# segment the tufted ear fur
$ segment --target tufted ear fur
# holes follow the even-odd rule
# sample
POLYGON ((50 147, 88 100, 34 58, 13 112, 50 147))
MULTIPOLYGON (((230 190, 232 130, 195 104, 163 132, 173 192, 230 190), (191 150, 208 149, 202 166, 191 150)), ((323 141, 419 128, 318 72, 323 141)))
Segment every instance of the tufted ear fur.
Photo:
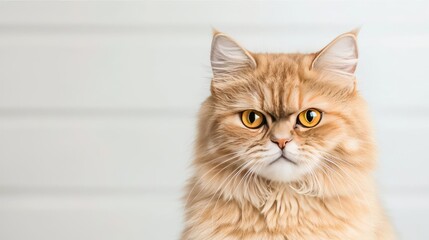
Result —
POLYGON ((355 75, 354 75, 358 61, 357 33, 357 31, 352 31, 341 35, 336 38, 319 52, 317 54, 311 65, 311 69, 320 71, 324 71, 338 76, 339 77, 350 79, 350 83, 354 83, 355 75))
POLYGON ((213 73, 215 78, 224 76, 242 70, 246 68, 256 68, 256 63, 254 59, 248 51, 243 48, 237 43, 232 39, 226 35, 222 33, 215 31, 213 37, 211 49, 211 64, 213 73))

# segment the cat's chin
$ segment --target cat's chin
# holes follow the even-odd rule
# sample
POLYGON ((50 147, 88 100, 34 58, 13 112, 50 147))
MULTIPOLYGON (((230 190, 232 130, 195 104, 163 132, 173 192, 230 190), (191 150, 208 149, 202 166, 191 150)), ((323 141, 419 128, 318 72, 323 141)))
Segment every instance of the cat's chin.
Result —
POLYGON ((298 180, 307 173, 308 169, 304 167, 304 164, 288 159, 284 157, 280 157, 266 166, 260 169, 258 172, 259 175, 269 180, 281 182, 287 182, 285 183, 296 181, 298 180))

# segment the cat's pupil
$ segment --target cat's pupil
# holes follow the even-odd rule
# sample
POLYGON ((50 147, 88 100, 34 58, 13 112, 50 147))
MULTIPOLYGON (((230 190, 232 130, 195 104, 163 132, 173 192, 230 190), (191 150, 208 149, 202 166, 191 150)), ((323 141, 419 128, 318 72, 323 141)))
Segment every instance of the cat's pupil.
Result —
POLYGON ((306 116, 306 118, 308 122, 312 122, 315 117, 317 116, 316 112, 312 111, 307 111, 306 116))
POLYGON ((256 120, 256 116, 255 112, 251 112, 249 115, 249 122, 252 123, 256 120))

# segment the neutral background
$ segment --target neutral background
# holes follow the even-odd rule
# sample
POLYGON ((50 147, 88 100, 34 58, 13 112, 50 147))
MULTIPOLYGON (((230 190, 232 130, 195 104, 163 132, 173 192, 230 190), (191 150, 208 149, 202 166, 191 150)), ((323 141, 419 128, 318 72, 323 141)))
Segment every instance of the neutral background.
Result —
POLYGON ((403 239, 429 239, 429 143, 429 81, 427 73, 429 66, 429 5, 427 1, 326 1, 301 0, 284 2, 216 1, 202 1, 66 2, 44 1, 0 2, 0 240, 27 239, 55 240, 118 239, 177 239, 181 228, 182 206, 180 201, 181 189, 189 172, 194 134, 195 116, 199 105, 208 94, 210 81, 209 54, 212 27, 228 33, 252 51, 297 51, 306 52, 318 50, 340 33, 362 26, 359 38, 361 55, 358 69, 359 87, 369 102, 376 128, 380 159, 377 175, 384 203, 403 239))

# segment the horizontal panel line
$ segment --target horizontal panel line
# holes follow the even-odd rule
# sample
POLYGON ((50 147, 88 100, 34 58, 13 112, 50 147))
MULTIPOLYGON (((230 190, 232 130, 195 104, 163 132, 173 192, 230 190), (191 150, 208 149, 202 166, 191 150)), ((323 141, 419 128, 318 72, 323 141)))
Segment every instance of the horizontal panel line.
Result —
MULTIPOLYGON (((68 24, 58 25, 0 25, 0 34, 5 33, 49 33, 53 34, 57 33, 61 34, 68 33, 89 33, 93 34, 96 33, 100 34, 105 33, 150 33, 187 34, 192 33, 211 32, 211 25, 195 24, 173 24, 169 25, 153 24, 143 24, 139 25, 125 24, 121 25, 111 24, 95 24, 73 25, 68 24)), ((346 25, 327 25, 317 24, 313 25, 297 24, 271 26, 257 26, 247 27, 240 25, 229 24, 226 26, 230 30, 237 30, 237 32, 258 32, 271 31, 280 28, 284 28, 302 33, 309 33, 309 29, 316 30, 322 32, 340 27, 346 28, 346 25)))
POLYGON ((7 117, 55 117, 80 116, 93 117, 91 116, 100 117, 119 117, 123 116, 138 117, 165 116, 169 116, 173 115, 176 117, 193 117, 197 115, 197 109, 193 110, 189 108, 170 108, 166 109, 162 108, 127 108, 122 108, 0 108, 0 117, 6 118, 7 117))
MULTIPOLYGON (((6 108, 0 108, 0 117, 4 118, 11 117, 65 117, 69 116, 94 117, 146 117, 169 116, 173 115, 176 117, 196 117, 198 112, 198 108, 176 108, 172 107, 166 108, 144 108, 146 107, 138 108, 122 107, 100 108, 84 107, 80 108, 25 108, 20 107, 12 108, 14 107, 6 108)), ((382 114, 386 116, 410 116, 418 112, 420 117, 429 117, 429 106, 419 106, 370 106, 370 112, 375 113, 382 114)))
MULTIPOLYGON (((107 3, 145 3, 162 2, 167 3, 169 2, 175 4, 180 3, 178 4, 185 3, 195 2, 197 3, 201 1, 197 0, 161 0, 157 1, 151 0, 91 0, 84 2, 107 3)), ((19 2, 42 3, 58 3, 58 0, 22 0, 19 2)), ((319 2, 319 0, 285 0, 282 2, 297 3, 295 2, 304 3, 308 3, 319 2)), ((391 1, 381 0, 362 0, 357 2, 378 3, 388 3, 391 1)), ((249 0, 229 0, 228 2, 232 3, 236 2, 240 3, 253 2, 259 2, 254 0, 247 1, 249 0)), ((351 0, 329 0, 326 2, 335 3, 341 3, 348 2, 351 0)), ((396 3, 408 3, 413 2, 408 0, 397 0, 396 3)), ((83 0, 70 0, 66 2, 80 3, 83 0)), ((205 0, 205 2, 210 3, 216 3, 219 1, 213 0, 205 0)), ((277 0, 267 0, 263 2, 270 3, 268 2, 274 3, 279 1, 277 0)))
MULTIPOLYGON (((99 24, 88 23, 88 24, 21 24, 0 24, 0 34, 22 33, 33 34, 62 34, 66 33, 73 34, 78 33, 83 34, 134 33, 138 34, 147 33, 152 34, 156 33, 181 34, 179 35, 193 33, 197 34, 203 32, 210 32, 213 26, 209 24, 201 24, 196 21, 193 23, 183 23, 161 24, 148 23, 144 24, 117 24, 113 23, 99 24)), ((339 29, 349 29, 351 24, 331 23, 321 23, 316 21, 311 23, 270 24, 234 24, 230 23, 226 24, 220 24, 216 27, 228 28, 228 31, 247 33, 269 33, 273 34, 285 32, 293 32, 301 35, 304 34, 314 35, 314 33, 325 33, 331 31, 336 31, 339 29)), ((429 29, 429 23, 418 22, 417 23, 407 24, 395 23, 395 27, 391 27, 391 24, 383 24, 377 23, 371 24, 372 28, 377 28, 380 32, 384 34, 388 33, 397 34, 398 28, 402 27, 407 34, 415 33, 419 35, 428 34, 421 29, 429 29)))
MULTIPOLYGON (((82 187, 35 187, 27 186, 29 187, 17 186, 0 186, 0 196, 5 195, 157 195, 184 194, 185 185, 183 182, 183 187, 170 187, 166 186, 156 187, 82 187)), ((398 186, 380 187, 378 192, 382 195, 400 195, 404 196, 409 194, 414 196, 421 195, 429 195, 429 185, 424 185, 418 186, 414 185, 406 186, 398 186)))
POLYGON ((174 187, 152 187, 154 188, 146 187, 30 187, 14 186, 16 187, 8 186, 0 186, 0 196, 3 195, 153 195, 161 195, 176 194, 180 192, 180 188, 174 187))

